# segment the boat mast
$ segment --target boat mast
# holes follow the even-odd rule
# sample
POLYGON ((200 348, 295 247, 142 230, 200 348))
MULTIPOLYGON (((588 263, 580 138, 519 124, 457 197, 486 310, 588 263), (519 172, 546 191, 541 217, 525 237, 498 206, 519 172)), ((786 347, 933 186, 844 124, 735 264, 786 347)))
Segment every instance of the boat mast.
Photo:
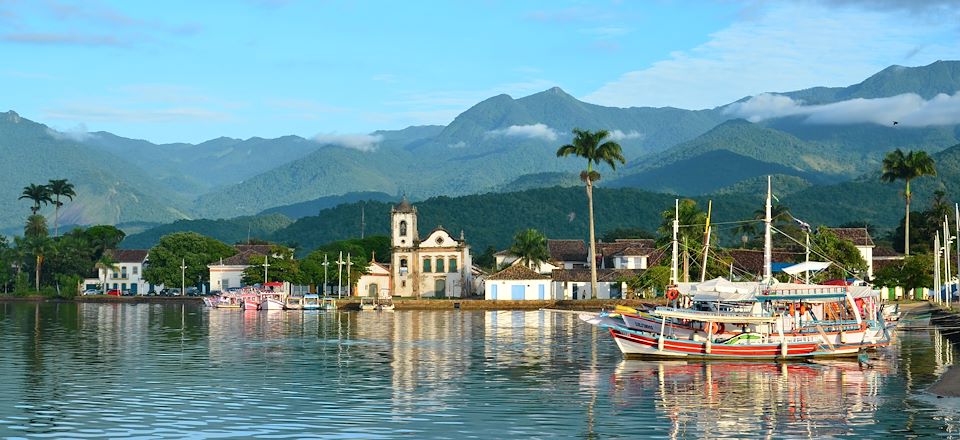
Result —
POLYGON ((769 285, 772 281, 772 241, 771 218, 772 204, 771 200, 772 196, 771 181, 771 176, 768 176, 768 184, 765 211, 765 226, 764 249, 764 273, 763 282, 769 285))
POLYGON ((679 199, 675 199, 675 217, 673 223, 672 248, 671 282, 671 285, 677 286, 678 282, 678 242, 679 220, 679 199))
POLYGON ((705 280, 707 269, 707 263, 709 247, 711 232, 710 222, 712 210, 712 199, 708 203, 708 210, 706 219, 705 232, 704 248, 701 272, 701 282, 705 282, 705 280))

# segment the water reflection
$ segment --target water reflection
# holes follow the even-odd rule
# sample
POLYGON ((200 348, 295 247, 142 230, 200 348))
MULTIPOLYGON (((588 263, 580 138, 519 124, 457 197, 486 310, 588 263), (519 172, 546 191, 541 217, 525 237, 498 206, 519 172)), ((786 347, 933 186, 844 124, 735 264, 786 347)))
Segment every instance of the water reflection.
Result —
POLYGON ((902 333, 895 347, 872 355, 867 368, 854 363, 695 363, 624 360, 607 334, 581 322, 573 315, 540 311, 252 312, 207 309, 186 305, 54 304, 3 304, 0 308, 0 375, 0 436, 216 437, 223 436, 413 438, 597 438, 646 436, 684 438, 717 437, 797 437, 958 435, 957 410, 922 392, 953 361, 954 349, 939 332, 902 333))

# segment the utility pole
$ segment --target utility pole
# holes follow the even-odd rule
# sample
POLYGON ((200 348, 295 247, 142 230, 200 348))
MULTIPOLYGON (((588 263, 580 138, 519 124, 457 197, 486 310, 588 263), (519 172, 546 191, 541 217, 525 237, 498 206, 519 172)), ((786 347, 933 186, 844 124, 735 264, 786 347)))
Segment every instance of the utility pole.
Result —
POLYGON ((351 269, 352 263, 350 255, 348 251, 346 264, 347 266, 347 278, 348 296, 352 296, 352 283, 350 275, 351 273, 351 269))

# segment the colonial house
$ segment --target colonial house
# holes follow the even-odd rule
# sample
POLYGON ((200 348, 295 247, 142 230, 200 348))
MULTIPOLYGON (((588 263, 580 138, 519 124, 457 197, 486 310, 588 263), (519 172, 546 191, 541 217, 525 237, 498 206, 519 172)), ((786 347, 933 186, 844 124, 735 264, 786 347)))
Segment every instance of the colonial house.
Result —
MULTIPOLYGON (((532 269, 541 274, 549 274, 556 269, 569 269, 587 267, 587 256, 588 252, 582 240, 563 240, 547 239, 547 247, 549 256, 548 260, 541 263, 536 267, 532 269)), ((518 257, 508 250, 504 250, 494 254, 497 268, 504 268, 517 262, 518 257)))
POLYGON ((472 293, 473 279, 472 262, 469 245, 465 241, 462 231, 459 238, 455 238, 447 231, 439 226, 421 239, 418 232, 416 208, 405 199, 391 209, 391 234, 392 260, 390 264, 391 278, 389 289, 394 296, 417 297, 465 297, 472 293))
POLYGON ((514 264, 486 278, 484 296, 488 300, 548 300, 555 299, 552 293, 550 276, 541 274, 521 264, 514 264))
POLYGON ((831 231, 835 233, 840 239, 852 242, 859 252, 867 264, 867 272, 866 277, 871 280, 874 276, 873 251, 875 245, 867 229, 868 228, 831 228, 831 231))
POLYGON ((231 288, 243 286, 242 275, 245 269, 250 266, 250 261, 251 257, 257 257, 262 258, 271 253, 273 245, 234 245, 238 252, 232 256, 207 265, 210 277, 210 290, 216 290, 225 291, 231 288))
POLYGON ((665 249, 657 249, 653 239, 618 239, 613 242, 597 242, 596 247, 600 268, 627 269, 646 269, 651 266, 657 264, 665 253, 665 249))
POLYGON ((144 295, 150 291, 152 286, 142 278, 143 269, 148 260, 149 250, 106 250, 116 264, 112 269, 108 270, 104 268, 99 269, 98 274, 99 280, 106 280, 106 290, 114 289, 134 295, 144 295))
MULTIPOLYGON (((591 270, 587 268, 579 268, 577 269, 558 269, 553 271, 552 276, 553 288, 556 299, 592 299, 591 286, 591 270)), ((609 269, 597 269, 597 299, 624 298, 625 286, 624 280, 642 274, 645 269, 609 269)))
POLYGON ((391 273, 389 264, 379 263, 374 260, 369 263, 366 273, 360 277, 357 283, 357 296, 363 296, 377 298, 387 298, 391 297, 390 285, 391 283, 391 273))

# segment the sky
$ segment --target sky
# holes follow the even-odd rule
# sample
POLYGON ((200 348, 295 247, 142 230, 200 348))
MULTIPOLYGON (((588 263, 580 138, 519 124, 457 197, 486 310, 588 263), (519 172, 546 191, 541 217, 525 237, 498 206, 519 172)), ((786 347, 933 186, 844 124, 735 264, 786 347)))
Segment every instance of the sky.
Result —
MULTIPOLYGON (((247 1, 122 1, 0 0, 0 111, 9 110, 63 132, 79 134, 101 130, 158 143, 200 142, 222 136, 240 138, 294 135, 317 139, 355 136, 416 125, 448 124, 459 114, 484 99, 503 93, 519 98, 557 86, 582 101, 614 107, 669 106, 690 109, 714 108, 751 95, 759 98, 749 104, 773 106, 781 112, 804 114, 798 103, 776 101, 763 92, 784 92, 816 86, 851 86, 890 65, 921 66, 939 60, 960 60, 960 2, 936 0, 655 1, 336 1, 253 0, 247 1)), ((756 121, 760 112, 743 116, 756 121)))

